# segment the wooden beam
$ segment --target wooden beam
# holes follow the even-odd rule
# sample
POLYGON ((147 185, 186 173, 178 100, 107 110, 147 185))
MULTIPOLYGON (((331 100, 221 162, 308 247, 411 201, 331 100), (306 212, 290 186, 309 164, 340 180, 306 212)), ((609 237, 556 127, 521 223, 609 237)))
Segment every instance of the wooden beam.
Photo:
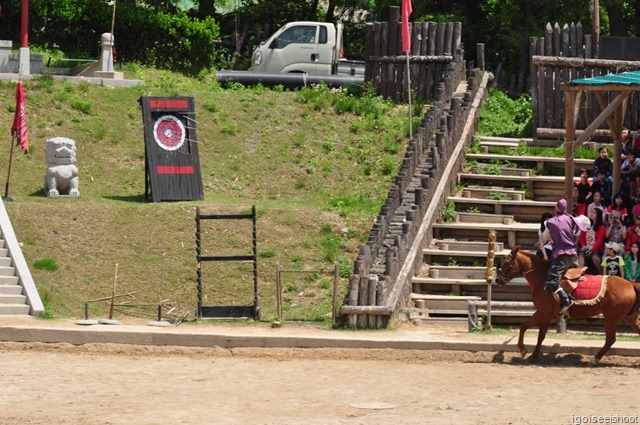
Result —
POLYGON ((571 91, 565 93, 566 108, 565 109, 566 113, 565 122, 566 129, 565 142, 565 158, 566 162, 565 167, 565 198, 567 202, 567 211, 573 211, 573 197, 574 159, 573 153, 574 153, 575 118, 576 93, 571 91))
POLYGON ((640 61, 607 60, 605 59, 591 59, 554 56, 544 56, 534 55, 532 58, 532 63, 536 66, 540 65, 547 66, 572 67, 575 68, 596 67, 603 68, 617 68, 631 71, 634 68, 640 69, 640 61))
MULTIPOLYGON (((608 119, 617 107, 621 105, 624 100, 628 97, 631 92, 629 91, 623 91, 609 104, 576 140, 573 146, 574 152, 578 148, 590 137, 594 134, 596 129, 604 122, 608 119)), ((567 91, 565 94, 572 93, 567 91)), ((571 113, 573 116, 573 109, 571 113)))
POLYGON ((615 83, 611 83, 609 84, 595 85, 585 84, 575 85, 561 84, 561 90, 566 91, 640 91, 640 85, 627 85, 615 83))

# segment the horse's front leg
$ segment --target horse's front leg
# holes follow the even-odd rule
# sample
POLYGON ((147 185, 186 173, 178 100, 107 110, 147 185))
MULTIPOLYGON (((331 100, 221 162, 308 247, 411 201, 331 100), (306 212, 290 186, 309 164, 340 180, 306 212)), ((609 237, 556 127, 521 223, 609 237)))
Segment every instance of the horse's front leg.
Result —
POLYGON ((526 331, 533 326, 539 325, 539 331, 537 344, 531 357, 537 357, 540 351, 540 347, 545 337, 550 321, 548 315, 542 314, 540 310, 536 310, 532 316, 520 327, 519 339, 517 344, 520 354, 524 357, 526 350, 524 344, 524 336, 526 331))

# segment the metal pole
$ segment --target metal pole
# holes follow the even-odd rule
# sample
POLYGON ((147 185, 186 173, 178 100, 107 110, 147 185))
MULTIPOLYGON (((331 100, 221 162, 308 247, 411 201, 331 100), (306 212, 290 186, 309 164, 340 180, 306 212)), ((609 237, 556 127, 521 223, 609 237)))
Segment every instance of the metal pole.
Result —
POLYGON ((28 28, 29 6, 29 0, 22 0, 21 13, 21 27, 20 48, 28 48, 28 28))
POLYGON ((15 135, 12 135, 10 147, 10 154, 7 179, 5 186, 5 193, 3 199, 11 201, 15 200, 14 198, 10 198, 8 195, 9 185, 11 170, 13 151, 14 143, 15 139, 15 135))
POLYGON ((277 321, 282 323, 282 295, 281 297, 282 292, 281 283, 281 270, 279 260, 276 263, 276 291, 277 313, 277 321))
POLYGON ((334 261, 334 276, 333 287, 332 310, 332 319, 334 325, 336 321, 337 311, 337 294, 338 290, 339 270, 338 263, 334 261))
POLYGON ((202 274, 201 251, 201 242, 200 235, 201 237, 200 226, 200 207, 196 207, 196 232, 195 236, 196 240, 196 246, 197 268, 196 272, 197 274, 197 318, 201 320, 202 314, 202 274))
POLYGON ((407 84, 408 106, 410 134, 410 139, 411 141, 413 137, 412 126, 412 111, 411 94, 411 90, 410 67, 409 54, 410 53, 406 52, 407 72, 407 84))
POLYGON ((489 230, 488 241, 487 263, 486 266, 485 278, 487 283, 487 322, 484 327, 486 329, 492 329, 491 318, 491 310, 492 288, 492 282, 494 278, 495 247, 496 237, 496 230, 489 230))

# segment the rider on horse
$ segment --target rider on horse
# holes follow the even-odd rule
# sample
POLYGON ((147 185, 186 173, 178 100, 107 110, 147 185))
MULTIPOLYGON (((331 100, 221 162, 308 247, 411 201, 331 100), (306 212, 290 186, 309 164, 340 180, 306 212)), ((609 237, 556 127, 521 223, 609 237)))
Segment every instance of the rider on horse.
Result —
POLYGON ((559 284, 562 276, 566 270, 572 267, 577 267, 577 251, 574 230, 576 226, 581 230, 586 230, 583 224, 572 216, 566 213, 567 203, 565 199, 560 199, 555 208, 556 216, 547 221, 547 228, 549 231, 553 245, 552 257, 546 280, 546 284, 552 292, 557 293, 561 306, 561 313, 567 311, 573 303, 573 299, 561 288, 559 284))

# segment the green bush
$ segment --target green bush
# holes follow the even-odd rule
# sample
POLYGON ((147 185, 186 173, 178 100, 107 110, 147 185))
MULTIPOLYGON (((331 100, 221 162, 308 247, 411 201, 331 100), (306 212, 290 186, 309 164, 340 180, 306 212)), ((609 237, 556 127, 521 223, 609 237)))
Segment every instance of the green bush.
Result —
POLYGON ((529 95, 523 95, 519 98, 514 100, 508 97, 505 93, 491 88, 486 102, 480 113, 480 120, 477 132, 482 135, 488 136, 515 137, 531 137, 532 132, 531 111, 531 100, 529 95))

